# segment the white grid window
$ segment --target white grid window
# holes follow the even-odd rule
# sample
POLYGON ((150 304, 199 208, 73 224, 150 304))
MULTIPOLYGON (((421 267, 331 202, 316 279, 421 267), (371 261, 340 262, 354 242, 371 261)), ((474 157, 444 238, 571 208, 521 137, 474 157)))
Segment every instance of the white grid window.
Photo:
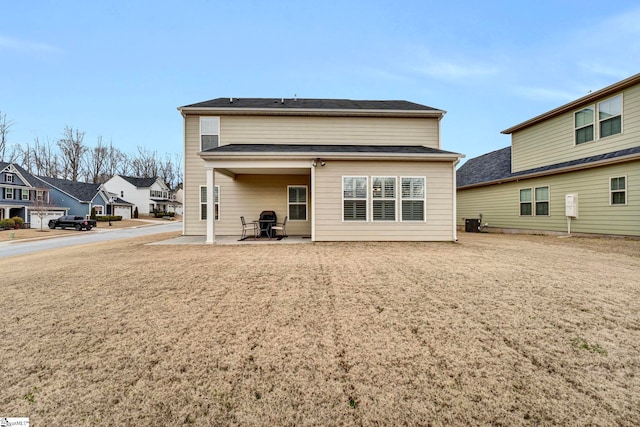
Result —
POLYGON ((13 174, 9 173, 6 173, 5 178, 6 182, 14 182, 14 179, 13 174))
POLYGON ((219 135, 220 117, 200 117, 200 129, 201 147, 201 151, 205 151, 209 149, 214 148, 219 146, 219 135))
POLYGON ((616 134, 622 133, 622 96, 619 95, 604 101, 603 101, 598 104, 598 116, 599 120, 600 138, 602 138, 616 134))
POLYGON ((288 216, 289 220, 307 221, 307 206, 308 202, 307 193, 307 186, 287 186, 288 200, 288 216))
MULTIPOLYGON (((207 186, 200 186, 200 220, 207 220, 207 186)), ((219 220, 220 193, 220 186, 215 184, 214 197, 214 209, 215 221, 219 220)))
POLYGON ((396 177, 372 177, 372 184, 371 188, 372 200, 373 221, 396 221, 396 177))
POLYGON ((402 221, 424 221, 425 217, 426 191, 425 192, 426 181, 425 177, 401 177, 401 195, 402 221))
POLYGON ((13 199, 14 197, 14 189, 12 188, 5 188, 5 199, 13 199))
POLYGON ((367 221, 367 177, 343 177, 343 221, 367 221))
POLYGON ((29 190, 27 189, 22 189, 21 192, 21 200, 29 200, 29 190))
POLYGON ((575 128, 575 143, 580 144, 594 140, 594 120, 595 110, 594 106, 589 106, 575 113, 574 112, 575 128))
POLYGON ((621 177, 615 177, 610 179, 610 205, 626 205, 626 175, 621 177))

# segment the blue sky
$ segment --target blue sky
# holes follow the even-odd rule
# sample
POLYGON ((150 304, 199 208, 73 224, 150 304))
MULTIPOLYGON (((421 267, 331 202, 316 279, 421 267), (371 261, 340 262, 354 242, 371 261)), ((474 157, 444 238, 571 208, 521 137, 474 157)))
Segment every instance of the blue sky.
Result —
POLYGON ((99 136, 127 152, 134 153, 138 145, 162 154, 182 152, 182 121, 176 107, 219 97, 277 97, 376 99, 404 99, 448 111, 442 122, 442 149, 464 153, 468 159, 509 145, 511 139, 500 131, 598 89, 640 72, 640 4, 636 1, 455 1, 351 1, 329 2, 234 0, 132 1, 3 1, 0 31, 0 110, 13 123, 8 144, 59 139, 66 125, 86 132, 85 142, 92 147, 99 136))

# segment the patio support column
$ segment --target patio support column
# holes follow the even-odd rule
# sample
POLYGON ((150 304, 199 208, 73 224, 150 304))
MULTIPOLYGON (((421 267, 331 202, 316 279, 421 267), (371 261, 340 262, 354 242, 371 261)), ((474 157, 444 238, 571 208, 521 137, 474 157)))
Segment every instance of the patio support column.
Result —
POLYGON ((215 243, 215 201, 214 197, 215 187, 215 169, 212 167, 206 169, 206 186, 207 214, 206 229, 207 227, 206 242, 207 244, 211 244, 215 243))
POLYGON ((316 167, 312 166, 310 169, 311 173, 310 179, 311 207, 310 211, 311 217, 311 241, 315 243, 316 225, 316 220, 315 216, 316 206, 315 188, 316 182, 316 167))

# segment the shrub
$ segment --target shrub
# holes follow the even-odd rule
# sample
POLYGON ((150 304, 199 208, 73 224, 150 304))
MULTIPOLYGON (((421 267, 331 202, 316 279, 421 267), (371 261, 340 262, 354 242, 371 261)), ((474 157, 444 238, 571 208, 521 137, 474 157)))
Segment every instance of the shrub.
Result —
POLYGON ((17 216, 10 218, 14 221, 16 229, 17 228, 22 228, 24 223, 24 220, 21 218, 17 216))
POLYGON ((122 216, 96 216, 96 221, 104 221, 102 222, 111 221, 120 221, 122 220, 122 216))
POLYGON ((170 212, 155 210, 157 211, 152 211, 153 216, 156 218, 161 218, 166 216, 173 217, 175 216, 175 212, 170 212))
POLYGON ((6 219, 0 220, 0 228, 7 229, 15 228, 15 222, 13 219, 9 218, 4 218, 6 219))
POLYGON ((90 214, 90 218, 95 220, 96 218, 96 212, 95 207, 92 207, 91 210, 90 214))

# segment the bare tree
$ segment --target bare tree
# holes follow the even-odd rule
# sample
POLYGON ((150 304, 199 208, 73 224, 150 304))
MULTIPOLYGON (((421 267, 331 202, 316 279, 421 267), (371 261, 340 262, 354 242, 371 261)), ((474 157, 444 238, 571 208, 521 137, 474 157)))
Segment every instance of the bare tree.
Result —
POLYGON ((181 173, 182 165, 180 156, 176 153, 172 158, 171 154, 167 153, 164 159, 159 164, 159 176, 167 186, 171 189, 175 189, 178 184, 182 182, 182 171, 181 173))
POLYGON ((60 177, 60 165, 59 156, 53 143, 49 140, 45 143, 41 143, 38 137, 35 137, 33 145, 27 144, 22 150, 21 154, 22 160, 22 166, 31 174, 56 178, 60 177))
POLYGON ((83 141, 85 133, 66 125, 62 139, 58 140, 57 145, 60 150, 62 167, 62 178, 73 181, 78 181, 85 154, 88 150, 83 141))
POLYGON ((105 182, 108 178, 106 169, 108 158, 109 146, 105 145, 103 142, 102 136, 98 136, 96 146, 88 149, 86 159, 85 166, 83 169, 84 178, 86 182, 99 183, 105 182))
POLYGON ((0 111, 0 161, 5 161, 5 153, 7 146, 7 135, 11 126, 13 125, 13 122, 7 119, 7 116, 0 111))
POLYGON ((138 145, 138 151, 137 155, 134 155, 131 161, 132 172, 134 176, 144 178, 149 178, 158 176, 159 172, 159 160, 156 151, 150 151, 138 145))

